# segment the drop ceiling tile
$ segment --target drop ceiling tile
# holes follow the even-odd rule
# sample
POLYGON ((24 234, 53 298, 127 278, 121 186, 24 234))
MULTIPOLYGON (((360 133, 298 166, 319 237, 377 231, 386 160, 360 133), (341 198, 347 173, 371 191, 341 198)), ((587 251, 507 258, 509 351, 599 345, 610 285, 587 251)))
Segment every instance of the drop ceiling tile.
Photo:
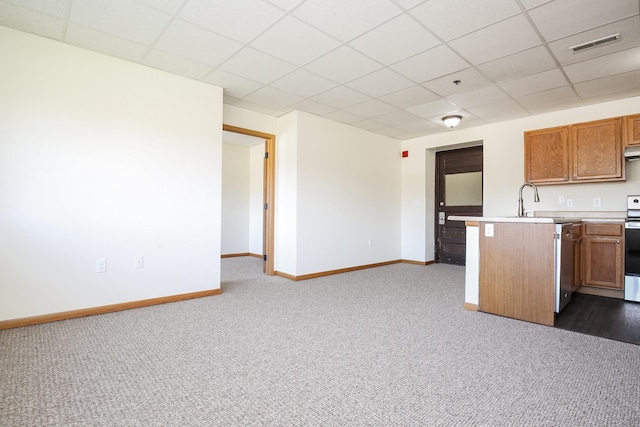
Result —
POLYGON ((486 120, 498 118, 505 119, 505 117, 514 118, 526 116, 528 114, 526 110, 515 101, 512 99, 507 99, 505 100, 480 106, 469 108, 468 111, 478 118, 486 120))
POLYGON ((420 117, 425 118, 432 117, 438 115, 444 115, 456 112, 461 110, 460 106, 456 105, 449 101, 444 99, 434 101, 430 102, 424 104, 409 108, 406 110, 420 117))
POLYGON ((375 117, 375 120, 386 125, 391 126, 395 126, 400 124, 414 121, 421 120, 421 118, 407 111, 397 110, 392 112, 384 114, 380 116, 375 117))
POLYGON ((98 52, 136 62, 141 62, 149 49, 145 46, 92 29, 86 28, 77 24, 69 23, 67 27, 64 41, 73 45, 98 52))
POLYGON ((550 42, 561 38, 638 14, 639 10, 638 0, 609 0, 605 2, 586 2, 582 0, 563 0, 550 2, 528 12, 530 17, 546 41, 550 42))
POLYGON ((297 70, 273 82, 270 86, 295 94, 304 98, 308 98, 338 86, 338 84, 334 82, 302 69, 297 69, 297 70))
POLYGON ((263 84, 219 70, 214 70, 203 79, 204 81, 215 85, 224 88, 224 94, 238 98, 242 98, 262 87, 263 84))
POLYGON ((291 13, 295 16, 343 42, 347 42, 365 32, 383 23, 392 17, 400 14, 403 11, 388 0, 307 0, 291 13))
POLYGON ((421 3, 423 3, 427 0, 395 0, 395 3, 399 4, 402 7, 408 10, 416 6, 421 3))
POLYGON ((379 129, 387 127, 388 126, 372 120, 366 119, 365 120, 357 121, 358 122, 353 122, 352 125, 359 128, 371 131, 376 131, 379 129))
POLYGON ((223 71, 262 83, 267 84, 293 71, 296 67, 290 64, 248 47, 243 49, 223 64, 220 68, 223 71))
POLYGON ((62 19, 57 18, 25 8, 6 3, 0 2, 0 25, 19 30, 47 37, 58 40, 62 39, 65 23, 62 19))
POLYGON ((339 86, 313 97, 312 100, 338 109, 346 108, 352 105, 366 101, 372 98, 344 86, 339 86))
POLYGON ((333 49, 339 46, 339 42, 316 29, 302 22, 295 18, 288 16, 283 19, 270 28, 251 43, 252 47, 279 58, 294 64, 301 66, 319 57, 333 49))
POLYGON ((527 10, 532 9, 541 5, 549 2, 553 0, 519 0, 522 4, 527 10))
POLYGON ((294 105, 295 109, 317 115, 324 116, 336 110, 335 108, 313 101, 309 100, 304 100, 294 105))
POLYGON ((495 81, 499 81, 511 79, 528 75, 554 68, 557 66, 553 58, 544 46, 539 46, 532 49, 520 52, 477 66, 476 68, 491 79, 495 81))
POLYGON ((636 16, 577 34, 558 40, 548 44, 550 50, 561 65, 565 65, 582 61, 596 57, 638 46, 640 43, 640 19, 636 16), (573 53, 569 48, 573 46, 577 45, 608 36, 612 35, 621 33, 621 38, 614 42, 596 47, 583 50, 577 53, 573 53))
POLYGON ((398 129, 391 127, 386 127, 388 128, 384 128, 377 130, 377 133, 386 136, 397 139, 405 139, 408 134, 408 132, 398 129))
POLYGON ((547 106, 576 101, 578 98, 571 86, 566 86, 559 88, 553 89, 521 97, 516 98, 516 101, 529 111, 533 109, 547 106))
POLYGON ((216 1, 206 0, 189 0, 180 12, 179 17, 242 43, 248 43, 265 30, 284 15, 283 11, 274 6, 262 1, 250 0, 216 1))
POLYGON ((548 104, 532 107, 527 107, 527 109, 531 114, 535 115, 547 113, 551 112, 551 113, 562 110, 568 109, 575 108, 585 105, 582 100, 576 99, 578 100, 563 101, 556 103, 548 104))
POLYGON ((437 35, 446 41, 456 38, 520 13, 521 11, 516 2, 512 0, 486 0, 480 1, 458 0, 430 0, 411 10, 411 14, 437 35))
POLYGON ((490 85, 469 92, 465 92, 448 96, 447 99, 454 104, 462 107, 466 109, 469 108, 487 104, 507 99, 508 97, 500 88, 495 85, 490 85))
POLYGON ((359 104, 354 105, 346 108, 343 110, 353 113, 362 117, 369 118, 378 116, 392 112, 397 110, 396 108, 390 105, 376 99, 372 99, 359 104))
POLYGON ((256 104, 242 99, 237 101, 234 105, 235 106, 256 112, 274 116, 278 117, 281 113, 283 112, 279 110, 271 107, 256 104))
POLYGON ((339 83, 344 83, 379 69, 383 66, 353 49, 346 46, 343 46, 306 65, 304 68, 335 81, 339 83))
POLYGON ((563 68, 568 77, 572 83, 577 83, 604 77, 611 75, 618 74, 640 69, 640 47, 635 48, 595 58, 578 63, 565 66, 563 68))
POLYGON ((72 6, 69 21, 144 45, 150 45, 156 40, 172 18, 170 15, 129 0, 111 0, 107 2, 100 0, 75 0, 72 6))
POLYGON ((440 77, 469 67, 469 64, 446 45, 441 45, 434 48, 399 62, 391 66, 391 68, 419 84, 420 83, 440 77))
POLYGON ((524 50, 540 45, 542 42, 532 27, 523 15, 518 15, 511 18, 449 42, 449 46, 455 50, 463 57, 475 65, 480 64, 524 50))
POLYGON ((212 71, 211 67, 198 63, 164 52, 156 50, 153 50, 148 53, 143 61, 144 64, 183 76, 199 80, 212 71))
POLYGON ((419 85, 416 85, 385 95, 380 98, 383 101, 399 108, 404 109, 438 99, 438 96, 430 91, 419 85))
POLYGON ((212 67, 216 67, 242 48, 241 44, 218 35, 201 27, 176 18, 164 32, 155 45, 155 49, 160 50, 193 61, 208 65, 212 67))
POLYGON ((591 97, 581 98, 582 103, 585 105, 607 102, 612 101, 640 96, 640 88, 635 88, 633 89, 628 89, 621 92, 615 92, 593 96, 591 97))
POLYGON ((384 68, 345 84, 349 87, 371 96, 376 97, 382 96, 414 85, 414 83, 395 72, 387 68, 384 68))
POLYGON ((277 89, 270 87, 264 87, 250 94, 243 98, 246 101, 279 109, 284 108, 301 101, 303 98, 293 94, 277 89))
POLYGON ((239 99, 223 92, 223 103, 232 105, 236 103, 239 99))
POLYGON ((348 124, 351 124, 355 122, 362 121, 364 118, 354 114, 343 110, 339 110, 331 113, 327 115, 328 119, 348 124))
POLYGON ((54 17, 66 19, 72 0, 41 0, 37 1, 31 0, 3 0, 4 2, 29 9, 54 17))
POLYGON ((173 15, 179 10, 185 1, 183 0, 133 0, 146 6, 154 8, 173 15))
POLYGON ((448 129, 442 124, 436 124, 428 120, 420 119, 396 125, 394 127, 403 131, 411 133, 418 135, 423 133, 425 131, 433 131, 437 130, 441 131, 444 129, 448 129))
POLYGON ((299 4, 303 2, 305 0, 267 0, 269 4, 270 3, 284 10, 289 11, 291 10, 299 4))
POLYGON ((514 97, 519 97, 547 90, 569 85, 569 83, 560 69, 555 68, 547 71, 515 79, 499 82, 498 84, 505 92, 514 97))
POLYGON ((606 77, 579 83, 574 85, 575 89, 581 97, 591 97, 640 89, 640 70, 635 70, 629 72, 606 77))
POLYGON ((385 65, 389 65, 440 44, 440 41, 408 15, 404 14, 366 33, 349 43, 350 46, 371 57, 379 61, 385 65))
POLYGON ((487 85, 492 82, 474 68, 468 68, 445 76, 425 82, 421 85, 432 91, 432 92, 444 97, 454 94, 469 91, 487 85), (461 80, 458 85, 453 82, 457 80, 461 80))

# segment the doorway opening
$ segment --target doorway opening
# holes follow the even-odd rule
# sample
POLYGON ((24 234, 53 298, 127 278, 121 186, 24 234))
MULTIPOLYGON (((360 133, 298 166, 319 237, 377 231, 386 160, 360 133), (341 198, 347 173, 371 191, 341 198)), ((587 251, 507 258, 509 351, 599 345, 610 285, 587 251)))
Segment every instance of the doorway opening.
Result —
POLYGON ((275 135, 244 128, 223 124, 223 131, 259 138, 264 141, 263 182, 262 246, 263 268, 263 272, 267 275, 275 275, 274 260, 274 231, 275 217, 274 213, 275 209, 275 135))
POLYGON ((466 228, 463 221, 451 221, 447 219, 450 215, 469 216, 483 216, 483 195, 482 191, 483 179, 483 146, 478 146, 472 147, 436 152, 435 197, 435 262, 460 265, 465 265, 466 255, 466 228))

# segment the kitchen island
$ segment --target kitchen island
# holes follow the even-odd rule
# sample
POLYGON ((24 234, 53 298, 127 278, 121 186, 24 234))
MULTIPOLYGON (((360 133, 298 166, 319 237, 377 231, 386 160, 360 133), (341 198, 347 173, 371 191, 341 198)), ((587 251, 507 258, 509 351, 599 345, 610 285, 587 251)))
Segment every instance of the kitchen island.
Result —
POLYGON ((448 220, 465 221, 466 237, 465 308, 552 326, 555 321, 555 315, 570 298, 571 292, 580 284, 581 256, 570 226, 562 233, 558 232, 562 227, 557 224, 580 224, 584 222, 621 222, 618 213, 604 213, 595 217, 584 213, 575 217, 562 216, 524 217, 484 217, 450 216, 448 220), (563 251, 557 243, 556 236, 561 239, 565 238, 569 241, 562 243, 563 251))

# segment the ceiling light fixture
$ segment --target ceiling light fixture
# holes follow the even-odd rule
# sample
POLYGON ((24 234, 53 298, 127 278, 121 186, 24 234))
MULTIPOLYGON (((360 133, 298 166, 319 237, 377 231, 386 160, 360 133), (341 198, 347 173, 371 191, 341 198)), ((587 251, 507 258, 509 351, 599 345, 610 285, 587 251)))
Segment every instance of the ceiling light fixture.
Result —
POLYGON ((458 115, 450 115, 442 118, 442 120, 446 126, 452 128, 456 126, 461 122, 462 116, 458 115))

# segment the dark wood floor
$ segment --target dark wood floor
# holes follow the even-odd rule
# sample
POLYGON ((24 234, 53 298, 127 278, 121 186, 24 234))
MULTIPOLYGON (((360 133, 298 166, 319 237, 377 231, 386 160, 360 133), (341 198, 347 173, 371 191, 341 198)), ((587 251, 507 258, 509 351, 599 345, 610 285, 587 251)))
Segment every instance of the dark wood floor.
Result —
POLYGON ((578 293, 574 293, 570 302, 556 318, 556 327, 562 329, 640 345, 640 303, 578 293))

